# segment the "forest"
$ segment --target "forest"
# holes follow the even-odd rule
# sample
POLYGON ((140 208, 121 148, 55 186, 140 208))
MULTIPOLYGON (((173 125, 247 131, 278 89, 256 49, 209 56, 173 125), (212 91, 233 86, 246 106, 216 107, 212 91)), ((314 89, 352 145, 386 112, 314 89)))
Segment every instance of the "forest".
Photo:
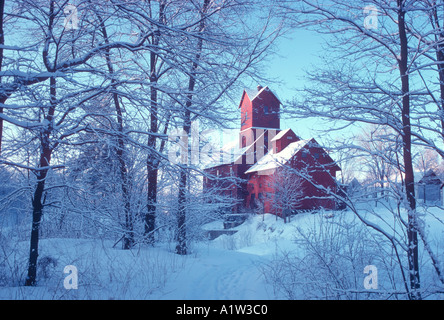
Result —
MULTIPOLYGON (((442 299, 444 291, 444 209, 442 193, 444 173, 444 0, 325 0, 256 0, 0 0, 0 299, 236 299, 442 299), (339 210, 316 209, 283 219, 265 212, 249 211, 247 221, 236 229, 236 234, 209 240, 204 230, 221 228, 221 221, 239 199, 221 195, 220 190, 202 190, 206 162, 219 152, 221 136, 236 139, 239 126, 239 100, 243 89, 266 83, 279 95, 282 82, 269 76, 268 64, 279 59, 279 43, 290 41, 301 29, 321 36, 324 41, 317 65, 307 65, 302 87, 295 87, 291 97, 282 102, 281 120, 314 127, 316 139, 342 169, 336 181, 345 192, 322 190, 343 207, 339 210), (440 179, 438 200, 431 203, 419 195, 420 180, 431 170, 440 179), (365 287, 362 282, 369 265, 378 267, 378 286, 365 287), (234 279, 249 289, 240 297, 234 279)), ((276 185, 287 200, 298 193, 291 181, 276 185)), ((310 179, 310 175, 289 172, 285 180, 310 179)), ((303 51, 303 40, 297 46, 303 51)))

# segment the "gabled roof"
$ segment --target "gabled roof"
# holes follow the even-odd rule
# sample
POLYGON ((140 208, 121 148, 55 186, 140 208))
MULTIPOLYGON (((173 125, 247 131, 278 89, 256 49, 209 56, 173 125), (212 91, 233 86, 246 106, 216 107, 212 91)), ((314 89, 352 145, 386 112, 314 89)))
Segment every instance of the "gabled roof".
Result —
POLYGON ((252 101, 267 87, 263 87, 263 88, 259 90, 255 89, 248 88, 244 89, 250 100, 251 101, 252 101))
POLYGON ((289 127, 288 129, 281 131, 274 137, 272 137, 274 138, 270 140, 272 141, 276 141, 280 139, 287 133, 291 131, 292 131, 289 127))
POLYGON ((442 182, 440 178, 438 177, 434 171, 430 169, 430 170, 427 171, 422 178, 418 183, 419 184, 441 184, 442 182))
POLYGON ((266 91, 271 93, 277 99, 280 104, 282 104, 280 100, 275 93, 270 90, 268 86, 263 87, 259 86, 258 87, 257 89, 246 88, 243 93, 239 104, 238 109, 241 106, 246 95, 247 95, 250 101, 252 101, 258 97, 264 92, 266 91))
MULTIPOLYGON (((307 145, 312 146, 320 147, 314 138, 310 138, 312 139, 301 140, 291 143, 281 151, 277 153, 274 153, 271 151, 262 158, 254 165, 250 169, 245 172, 250 173, 262 171, 275 169, 285 164, 295 155, 307 145)), ((326 154, 327 158, 331 163, 336 171, 342 170, 339 167, 328 154, 326 154)))
POLYGON ((285 164, 297 153, 311 141, 312 140, 301 140, 294 142, 290 144, 285 148, 281 151, 277 153, 269 152, 254 165, 250 169, 245 172, 250 173, 274 169, 279 167, 285 164))

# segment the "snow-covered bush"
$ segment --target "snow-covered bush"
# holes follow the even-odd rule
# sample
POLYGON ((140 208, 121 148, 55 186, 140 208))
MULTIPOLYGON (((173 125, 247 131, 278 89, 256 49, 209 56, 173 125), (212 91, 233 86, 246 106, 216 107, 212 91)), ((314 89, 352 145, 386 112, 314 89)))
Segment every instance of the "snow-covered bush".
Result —
MULTIPOLYGON (((282 295, 288 299, 358 299, 381 298, 381 296, 364 289, 363 282, 365 276, 364 272, 365 265, 377 265, 381 274, 392 275, 394 269, 385 269, 389 265, 394 265, 386 257, 383 249, 379 243, 377 236, 371 233, 361 224, 353 219, 344 219, 341 214, 327 217, 318 213, 312 221, 313 224, 306 227, 297 227, 295 231, 295 239, 296 249, 289 251, 278 251, 270 262, 262 267, 262 271, 267 280, 273 287, 276 295, 282 295)), ((395 288, 388 288, 391 282, 379 279, 379 289, 386 290, 392 292, 395 288)))

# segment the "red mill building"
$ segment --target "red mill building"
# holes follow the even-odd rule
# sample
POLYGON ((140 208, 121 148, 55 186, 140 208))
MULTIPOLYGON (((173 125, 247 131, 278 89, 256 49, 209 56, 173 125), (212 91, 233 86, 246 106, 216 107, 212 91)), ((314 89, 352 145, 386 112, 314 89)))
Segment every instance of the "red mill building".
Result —
POLYGON ((336 203, 329 193, 337 191, 336 174, 340 169, 323 148, 320 147, 314 139, 302 140, 290 129, 281 130, 279 116, 281 103, 275 94, 267 87, 258 86, 257 90, 244 90, 239 106, 241 110, 241 126, 239 134, 239 143, 234 150, 230 150, 230 154, 205 169, 204 190, 217 189, 219 193, 239 200, 233 209, 233 213, 248 209, 263 208, 264 213, 270 213, 281 215, 282 209, 275 205, 277 192, 284 190, 276 185, 276 176, 286 168, 299 173, 294 175, 294 179, 299 179, 299 189, 300 200, 291 210, 315 209, 322 207, 328 209, 335 209, 336 203), (305 179, 298 178, 301 174, 305 179))

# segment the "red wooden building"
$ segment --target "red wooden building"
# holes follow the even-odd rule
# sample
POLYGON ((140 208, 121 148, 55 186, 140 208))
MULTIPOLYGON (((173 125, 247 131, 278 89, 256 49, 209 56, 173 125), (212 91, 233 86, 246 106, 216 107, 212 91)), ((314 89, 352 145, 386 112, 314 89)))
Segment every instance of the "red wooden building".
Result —
POLYGON ((298 191, 300 200, 290 210, 314 209, 322 207, 328 209, 336 209, 336 204, 329 192, 337 192, 336 173, 340 169, 323 148, 319 146, 315 139, 302 140, 290 129, 280 130, 280 113, 281 103, 277 96, 267 87, 258 86, 256 90, 244 90, 239 106, 241 110, 241 125, 238 144, 235 148, 227 149, 230 154, 222 157, 205 169, 204 190, 217 189, 219 193, 239 200, 233 208, 233 212, 260 208, 263 212, 281 215, 283 208, 276 204, 278 197, 277 192, 281 193, 290 185, 292 180, 299 180, 298 191), (277 177, 282 175, 283 170, 287 170, 284 175, 291 173, 292 179, 286 181, 287 186, 279 186, 277 177))

